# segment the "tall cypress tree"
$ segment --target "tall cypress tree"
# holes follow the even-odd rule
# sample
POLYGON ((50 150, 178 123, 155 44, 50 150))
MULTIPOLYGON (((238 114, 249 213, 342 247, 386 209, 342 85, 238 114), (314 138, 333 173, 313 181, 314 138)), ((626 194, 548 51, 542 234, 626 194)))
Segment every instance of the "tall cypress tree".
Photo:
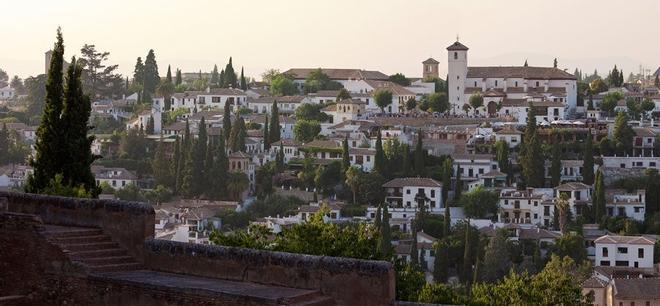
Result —
POLYGON ((415 171, 417 175, 422 176, 424 173, 424 160, 425 156, 423 148, 423 133, 420 129, 418 132, 418 138, 416 144, 414 160, 415 171))
POLYGON ((179 193, 177 187, 180 186, 180 167, 181 153, 180 140, 178 136, 175 140, 173 158, 172 162, 170 163, 170 167, 171 167, 170 171, 173 177, 172 181, 170 186, 175 194, 179 193))
POLYGON ((375 147, 375 151, 374 166, 374 170, 383 176, 386 176, 385 171, 386 166, 385 165, 385 155, 383 150, 381 133, 379 128, 375 147))
POLYGON ((596 173, 596 176, 594 186, 594 194, 592 198, 593 202, 595 222, 598 223, 602 221, 603 216, 605 216, 606 206, 606 202, 605 189, 603 181, 603 174, 599 169, 596 173))
POLYGON ((231 106, 228 101, 226 101, 224 106, 223 119, 223 135, 226 141, 227 139, 228 141, 232 127, 231 124, 231 106))
POLYGON ((591 186, 594 182, 594 172, 593 167, 594 169, 593 145, 593 139, 592 134, 590 128, 587 134, 587 138, 585 144, 584 154, 583 175, 583 183, 591 186))
POLYGON ((269 128, 270 128, 270 134, 269 139, 270 143, 279 141, 281 139, 280 134, 279 113, 278 108, 277 101, 273 101, 272 107, 271 110, 271 120, 269 128))
POLYGON ((61 166, 67 161, 66 151, 62 145, 66 143, 64 131, 64 124, 61 119, 64 95, 63 90, 63 59, 64 47, 61 31, 58 27, 57 34, 57 41, 52 52, 46 84, 46 91, 45 104, 40 124, 36 133, 36 142, 35 146, 36 154, 30 161, 30 165, 34 168, 34 173, 28 179, 26 186, 26 192, 33 193, 41 193, 47 186, 54 177, 62 172, 61 166))
POLYGON ((202 117, 199 124, 198 133, 198 137, 193 149, 192 158, 192 180, 191 191, 197 196, 203 193, 205 184, 205 163, 208 140, 207 135, 205 121, 204 117, 202 117))
POLYGON ((448 257, 448 249, 445 241, 446 237, 434 244, 435 254, 433 276, 436 283, 443 283, 447 281, 448 275, 448 264, 449 266, 448 257))
POLYGON ((241 70, 240 81, 240 86, 242 90, 247 90, 247 83, 244 74, 244 70, 242 66, 241 70))
POLYGON ((441 193, 442 199, 444 202, 443 208, 445 209, 444 214, 444 218, 443 237, 449 237, 451 223, 450 222, 450 213, 448 193, 451 183, 452 162, 450 158, 446 158, 443 164, 442 182, 443 184, 441 193))
POLYGON ((269 128, 268 123, 269 125, 268 119, 268 115, 265 115, 264 128, 263 126, 264 151, 266 151, 270 149, 271 142, 269 140, 269 128))
POLYGON ((232 127, 231 134, 229 140, 229 145, 231 152, 245 151, 246 127, 243 118, 237 115, 234 126, 232 127))
POLYGON ((380 233, 380 228, 382 225, 382 204, 379 204, 376 211, 374 219, 374 226, 380 233))
POLYGON ((211 84, 217 85, 219 81, 219 74, 218 70, 217 65, 214 65, 214 67, 211 74, 211 81, 210 79, 211 84))
POLYGON ((410 254, 411 260, 411 265, 415 266, 419 266, 418 253, 419 253, 417 247, 417 226, 415 221, 414 220, 411 224, 412 238, 410 254))
POLYGON ((176 72, 175 85, 179 85, 182 84, 182 74, 181 70, 177 68, 176 72))
POLYGON ((382 212, 382 219, 380 231, 380 235, 379 239, 380 239, 378 246, 378 252, 384 256, 384 258, 389 258, 391 251, 392 246, 391 245, 391 230, 389 220, 389 215, 388 208, 387 204, 384 204, 382 212))
POLYGON ((283 144, 281 141, 280 144, 279 149, 276 156, 276 170, 278 173, 282 173, 284 170, 284 165, 285 161, 284 156, 283 144))
POLYGON ((214 151, 215 155, 215 159, 213 165, 211 169, 211 176, 210 180, 212 185, 210 192, 212 198, 217 199, 221 199, 226 193, 226 182, 228 171, 229 164, 228 163, 228 158, 226 152, 225 142, 224 137, 218 137, 218 142, 216 147, 214 151))
POLYGON ((350 166, 350 155, 348 141, 348 136, 346 136, 342 142, 342 176, 343 176, 350 166))
POLYGON ((160 82, 160 77, 158 72, 158 68, 153 49, 150 49, 144 63, 144 79, 143 84, 144 94, 143 101, 148 102, 147 97, 150 97, 155 91, 156 87, 160 82))
POLYGON ((89 97, 83 94, 82 82, 81 81, 82 69, 74 56, 67 71, 66 85, 64 88, 64 106, 62 112, 61 118, 64 129, 65 141, 61 146, 65 148, 66 161, 62 166, 63 181, 71 188, 82 187, 94 198, 101 192, 96 184, 95 178, 91 171, 91 165, 96 158, 91 151, 91 145, 95 136, 88 136, 88 131, 92 129, 88 125, 91 112, 91 103, 89 97))
POLYGON ((171 66, 169 65, 168 64, 168 68, 166 76, 166 80, 168 83, 173 84, 173 82, 171 70, 171 66))
POLYGON ((462 170, 459 164, 457 167, 455 179, 455 184, 454 201, 458 201, 460 199, 463 189, 463 183, 461 179, 462 171, 462 170))
POLYGON ((559 144, 556 142, 552 148, 552 158, 550 170, 551 182, 551 187, 557 187, 561 182, 561 153, 559 144))
POLYGON ((234 70, 232 62, 232 57, 230 57, 229 61, 224 71, 225 71, 225 86, 223 87, 228 87, 237 88, 237 77, 234 70))
POLYGON ((9 135, 6 123, 2 123, 2 129, 0 129, 0 165, 4 164, 8 161, 9 153, 9 135))
POLYGON ((412 167, 410 157, 410 152, 408 144, 403 144, 402 147, 402 176, 406 177, 410 176, 412 167))
POLYGON ((187 146, 187 150, 184 152, 184 161, 182 169, 182 175, 180 191, 181 194, 188 198, 192 198, 195 194, 195 190, 193 173, 194 165, 193 146, 195 142, 192 141, 191 145, 187 146))
POLYGON ((465 284, 469 287, 470 280, 472 276, 472 259, 471 248, 472 248, 471 244, 472 242, 470 238, 470 233, 471 227, 468 218, 465 226, 465 230, 464 251, 463 258, 462 279, 465 284))
POLYGON ((528 187, 543 187, 544 183, 544 161, 541 150, 541 145, 538 136, 536 125, 536 119, 534 115, 533 104, 530 102, 528 106, 529 110, 527 114, 527 123, 525 131, 521 155, 521 164, 523 171, 523 176, 528 187))

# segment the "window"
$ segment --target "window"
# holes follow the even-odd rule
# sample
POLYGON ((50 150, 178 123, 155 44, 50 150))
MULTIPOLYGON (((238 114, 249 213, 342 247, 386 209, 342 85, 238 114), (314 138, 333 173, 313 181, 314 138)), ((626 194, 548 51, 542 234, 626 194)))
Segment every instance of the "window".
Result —
POLYGON ((515 83, 515 87, 518 87, 518 82, 516 81, 515 83))
POLYGON ((406 194, 410 194, 410 189, 406 189, 406 194))
POLYGON ((430 194, 432 198, 435 197, 435 190, 432 189, 430 192, 430 194))
POLYGON ((495 87, 499 86, 498 85, 498 80, 495 80, 495 87))
POLYGON ((454 60, 457 60, 458 58, 458 53, 456 52, 454 52, 454 60))
POLYGON ((617 249, 618 253, 623 254, 627 254, 628 252, 628 248, 626 247, 618 247, 617 249))
POLYGON ((644 258, 644 250, 643 248, 639 248, 638 251, 638 258, 644 258))
POLYGON ((610 266, 610 261, 601 261, 600 264, 600 266, 610 266))
POLYGON ((608 249, 607 247, 603 247, 602 250, 602 255, 603 257, 607 257, 609 256, 608 253, 608 249))
POLYGON ((537 81, 536 83, 536 87, 539 87, 539 82, 537 81))

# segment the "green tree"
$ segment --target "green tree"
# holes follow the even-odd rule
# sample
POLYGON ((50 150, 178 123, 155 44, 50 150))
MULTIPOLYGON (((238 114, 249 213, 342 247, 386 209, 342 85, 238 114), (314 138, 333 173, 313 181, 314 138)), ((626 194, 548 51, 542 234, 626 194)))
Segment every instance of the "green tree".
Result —
POLYGON ((134 69, 133 79, 133 83, 137 85, 137 84, 142 85, 144 80, 144 64, 141 58, 142 57, 138 57, 135 64, 134 69))
POLYGON ((471 107, 469 104, 465 104, 462 107, 462 109, 466 114, 467 117, 469 112, 470 111, 471 107))
POLYGON ((449 266, 448 257, 449 252, 447 244, 445 238, 435 243, 434 248, 435 253, 434 264, 433 276, 436 283, 443 283, 447 281, 448 275, 449 266))
POLYGON ((443 206, 445 210, 444 213, 444 218, 443 237, 448 237, 451 229, 450 214, 449 198, 448 194, 451 184, 452 162, 451 158, 446 158, 443 164, 442 177, 442 185, 443 183, 441 194, 443 202, 444 200, 443 206))
POLYGON ((248 87, 246 79, 244 75, 244 71, 243 67, 241 67, 240 82, 240 88, 244 91, 248 89, 248 87))
POLYGON ((533 106, 530 101, 528 108, 529 108, 527 119, 527 123, 525 131, 522 150, 520 155, 521 159, 520 163, 523 170, 523 176, 528 187, 543 187, 545 178, 544 177, 544 158, 542 157, 541 144, 538 138, 538 134, 536 126, 536 120, 533 114, 533 106))
POLYGON ((349 91, 344 88, 340 89, 337 95, 336 100, 337 102, 340 101, 347 99, 351 99, 352 98, 349 92, 349 91))
POLYGON ((99 97, 111 98, 115 95, 119 94, 122 88, 123 82, 122 76, 117 72, 118 65, 111 65, 107 66, 103 63, 108 60, 110 52, 98 52, 94 45, 85 44, 81 49, 81 58, 77 61, 83 70, 81 74, 84 86, 84 90, 86 94, 94 98, 99 97))
POLYGON ((559 144, 554 144, 552 148, 552 156, 550 172, 551 180, 551 187, 557 187, 561 182, 561 149, 559 144))
POLYGON ((62 170, 61 167, 67 160, 67 153, 62 144, 66 143, 64 128, 65 124, 61 119, 61 114, 64 106, 63 79, 62 73, 63 67, 63 57, 64 49, 61 31, 58 27, 57 34, 57 41, 53 49, 46 85, 45 105, 41 119, 41 123, 36 133, 37 139, 35 146, 36 155, 30 160, 30 164, 34 169, 34 174, 27 179, 26 192, 33 193, 42 193, 49 183, 57 174, 61 174, 62 170))
POLYGON ((592 185, 594 181, 594 172, 593 167, 594 169, 593 145, 593 137, 591 131, 592 130, 588 130, 587 137, 585 144, 584 152, 583 177, 583 183, 588 185, 592 185))
POLYGON ((226 141, 228 141, 232 130, 231 111, 231 106, 229 102, 230 101, 226 101, 224 106, 223 117, 223 135, 226 141))
POLYGON ((197 140, 194 144, 192 156, 193 159, 192 164, 193 167, 192 172, 192 192, 196 195, 201 195, 205 191, 204 188, 207 184, 206 178, 207 179, 205 163, 208 146, 208 138, 206 129, 205 118, 202 117, 198 126, 198 135, 197 140))
POLYGON ((238 172, 232 172, 228 174, 227 183, 227 192, 230 200, 235 201, 239 201, 243 193, 249 186, 249 180, 246 174, 238 172))
POLYGON ((584 246, 584 241, 583 237, 578 234, 572 233, 566 233, 556 239, 556 240, 551 253, 555 254, 561 258, 566 257, 570 257, 573 261, 581 263, 587 259, 587 252, 584 246))
POLYGON ((470 96, 469 101, 470 106, 475 110, 483 106, 484 101, 483 96, 479 93, 475 93, 470 96))
POLYGON ((507 174, 507 179, 509 180, 511 176, 511 169, 509 157, 509 146, 507 142, 502 140, 500 140, 495 143, 496 158, 498 163, 498 166, 501 172, 507 174))
POLYGON ((171 66, 169 64, 168 67, 166 75, 166 79, 165 81, 173 85, 174 85, 173 82, 172 74, 171 70, 171 66))
POLYGON ((176 73, 175 81, 175 85, 177 86, 182 84, 182 75, 181 70, 177 68, 176 73))
POLYGON ((276 158, 276 169, 278 173, 280 173, 284 171, 285 158, 284 157, 283 143, 280 140, 280 147, 277 153, 276 158))
POLYGON ((158 68, 153 49, 150 49, 144 63, 144 75, 143 86, 144 92, 143 97, 143 101, 148 102, 152 102, 149 100, 147 100, 147 97, 154 93, 157 85, 160 84, 160 77, 158 73, 158 68))
POLYGON ((472 228, 469 224, 469 217, 467 220, 467 224, 465 228, 465 234, 463 258, 463 264, 460 275, 460 280, 464 283, 469 287, 473 272, 472 268, 474 255, 472 252, 473 246, 471 245, 473 242, 470 236, 470 231, 471 233, 472 228))
POLYGON ((607 91, 609 89, 607 84, 599 77, 597 77, 597 78, 590 82, 589 85, 590 88, 592 93, 596 94, 607 91))
POLYGON ((296 120, 293 131, 294 132, 294 136, 296 140, 304 143, 312 141, 321 131, 321 127, 319 122, 314 120, 306 120, 302 119, 300 120, 296 120))
POLYGON ((464 208, 466 216, 473 218, 477 218, 481 219, 493 216, 497 213, 499 196, 497 192, 490 191, 480 186, 462 195, 458 204, 464 208))
POLYGON ((323 112, 324 104, 319 104, 305 103, 296 108, 295 113, 294 113, 296 120, 310 120, 321 122, 328 121, 328 115, 323 112))
POLYGON ((266 150, 266 151, 270 149, 271 143, 269 139, 269 133, 270 135, 268 123, 269 125, 269 120, 268 115, 265 115, 265 117, 263 129, 263 136, 264 150, 266 150))
POLYGON ((596 176, 594 185, 594 189, 592 198, 595 221, 597 223, 601 221, 605 215, 606 207, 605 189, 603 181, 603 176, 602 171, 598 170, 596 173, 596 176))
POLYGON ((406 110, 411 111, 417 107, 417 102, 414 97, 411 97, 411 98, 407 100, 405 105, 406 109, 406 110))
POLYGON ((341 84, 335 81, 331 80, 329 76, 323 72, 321 68, 318 68, 310 73, 306 79, 304 85, 305 93, 313 93, 319 90, 337 90, 343 88, 341 84))
POLYGON ((378 253, 383 255, 384 258, 389 258, 391 254, 391 248, 392 250, 391 241, 391 230, 389 220, 390 218, 387 204, 383 205, 381 228, 380 226, 380 233, 378 245, 378 253))
POLYGON ((384 109, 391 104, 392 104, 392 92, 388 90, 379 89, 374 92, 373 97, 377 106, 380 108, 382 113, 386 112, 385 111, 384 109))
POLYGON ((378 204, 374 219, 374 226, 379 232, 382 225, 382 208, 383 204, 378 204))
POLYGON ((270 91, 271 95, 276 96, 288 96, 298 94, 298 89, 293 81, 290 77, 283 74, 279 74, 274 76, 271 82, 270 91))
POLYGON ((382 131, 378 130, 377 138, 375 146, 376 153, 375 151, 374 166, 374 170, 381 174, 381 175, 385 175, 386 162, 382 144, 382 137, 381 132, 382 131))
POLYGON ((271 117, 270 126, 269 124, 270 132, 269 139, 270 143, 280 141, 280 132, 279 113, 277 101, 273 101, 273 103, 271 109, 271 117))
POLYGON ((353 198, 352 201, 353 204, 357 204, 357 194, 359 187, 361 170, 358 168, 354 166, 350 166, 345 172, 345 184, 351 189, 353 198))
POLYGON ((623 95, 619 92, 610 92, 605 95, 600 105, 600 109, 608 114, 608 116, 612 116, 613 113, 615 108, 616 107, 619 100, 623 99, 623 95))
POLYGON ((559 197, 555 199, 555 205, 558 215, 559 228, 562 234, 566 234, 568 230, 568 217, 570 208, 567 195, 562 193, 559 197))
POLYGON ((211 73, 211 78, 210 80, 211 84, 218 85, 219 83, 219 74, 218 70, 217 65, 214 65, 213 69, 211 73))
POLYGON ((167 157, 167 153, 165 147, 164 139, 161 137, 160 141, 159 141, 153 158, 151 161, 151 166, 155 181, 156 185, 170 186, 173 185, 172 180, 173 175, 171 171, 170 162, 167 157))
POLYGON ((4 164, 8 162, 7 160, 9 156, 9 133, 5 122, 2 125, 2 129, 0 129, 0 164, 4 165, 4 164))
POLYGON ((423 134, 422 130, 418 130, 417 136, 416 146, 414 154, 414 166, 416 174, 420 176, 424 174, 425 166, 425 153, 423 147, 423 134))
POLYGON ((233 67, 232 58, 231 56, 224 70, 224 77, 221 86, 226 88, 229 87, 233 88, 237 88, 237 77, 233 67))
POLYGON ((226 186, 229 167, 229 163, 225 145, 224 137, 218 137, 216 146, 214 152, 215 157, 213 162, 213 166, 210 170, 210 182, 212 187, 210 191, 210 196, 215 199, 221 199, 225 196, 226 192, 226 186))
POLYGON ((245 140, 247 136, 247 133, 244 119, 237 114, 236 119, 232 128, 229 139, 229 147, 232 153, 233 152, 245 151, 245 140))
POLYGON ((410 81, 404 74, 400 73, 395 73, 397 74, 391 75, 389 77, 389 81, 405 87, 406 86, 410 86, 410 81))
POLYGON ((496 233, 489 241, 484 254, 483 270, 481 279, 486 282, 494 282, 499 280, 505 276, 511 268, 512 264, 507 247, 508 243, 508 231, 504 229, 500 229, 496 233))
POLYGON ((628 123, 628 116, 624 113, 619 112, 617 115, 615 120, 614 133, 613 133, 615 145, 619 154, 623 155, 628 154, 632 154, 632 148, 633 144, 634 132, 628 123))
POLYGON ((419 253, 417 247, 417 233, 418 229, 417 228, 418 224, 413 220, 411 227, 412 236, 411 243, 411 247, 409 257, 410 255, 410 264, 413 266, 417 267, 421 267, 418 255, 419 253))
POLYGON ((651 113, 655 108, 655 104, 652 99, 651 99, 647 97, 642 101, 640 108, 641 106, 641 110, 645 112, 647 114, 651 113))
POLYGON ((170 174, 172 175, 171 184, 172 185, 168 185, 172 188, 174 194, 178 194, 178 188, 180 185, 181 164, 180 163, 182 158, 181 155, 181 142, 178 136, 175 140, 173 157, 171 162, 169 163, 170 167, 170 174))
POLYGON ((462 194, 463 188, 463 183, 461 179, 462 171, 459 164, 457 167, 455 181, 455 186, 454 199, 455 201, 460 199, 462 194))
POLYGON ((449 109, 450 105, 446 94, 444 93, 432 93, 427 98, 430 109, 434 112, 444 113, 445 112, 449 109))
POLYGON ((348 141, 348 136, 346 136, 342 142, 342 175, 345 175, 345 173, 350 167, 350 159, 348 141))

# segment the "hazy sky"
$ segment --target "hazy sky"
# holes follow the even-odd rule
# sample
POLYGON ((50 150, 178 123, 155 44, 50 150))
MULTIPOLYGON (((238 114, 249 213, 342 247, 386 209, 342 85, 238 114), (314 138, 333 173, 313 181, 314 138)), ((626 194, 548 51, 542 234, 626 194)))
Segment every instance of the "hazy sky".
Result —
POLYGON ((259 78, 266 68, 316 67, 376 69, 388 74, 400 72, 412 77, 421 75, 421 62, 430 56, 440 60, 442 75, 446 70, 446 47, 460 34, 460 40, 470 48, 469 65, 521 65, 527 57, 530 65, 548 66, 556 56, 562 68, 567 68, 572 72, 578 64, 586 72, 598 68, 602 73, 616 63, 622 66, 626 75, 641 64, 653 70, 660 64, 660 28, 657 21, 660 4, 658 0, 630 0, 625 2, 612 0, 385 0, 236 0, 229 1, 193 0, 112 0, 108 1, 86 0, 2 0, 0 19, 0 67, 12 75, 26 76, 44 73, 43 53, 53 46, 57 26, 62 26, 67 57, 77 54, 84 43, 95 44, 98 49, 111 52, 110 61, 119 65, 122 73, 130 73, 138 56, 144 57, 151 47, 155 50, 161 74, 165 74, 168 63, 185 71, 210 71, 214 63, 223 66, 232 55, 235 67, 245 66, 246 75, 259 78))

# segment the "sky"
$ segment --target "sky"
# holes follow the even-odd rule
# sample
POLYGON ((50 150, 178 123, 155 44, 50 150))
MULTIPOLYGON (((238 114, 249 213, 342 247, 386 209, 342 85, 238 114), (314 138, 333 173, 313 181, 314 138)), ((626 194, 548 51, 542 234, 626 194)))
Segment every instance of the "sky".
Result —
POLYGON ((551 66, 553 58, 558 58, 559 66, 572 72, 577 67, 590 74, 596 68, 602 75, 616 63, 626 73, 639 71, 640 65, 653 71, 660 65, 660 29, 656 21, 660 6, 657 0, 487 0, 231 0, 114 0, 110 1, 82 0, 1 0, 3 11, 0 15, 0 67, 10 74, 24 77, 44 73, 43 53, 53 46, 57 27, 62 26, 67 58, 78 54, 83 44, 95 44, 98 50, 110 52, 109 64, 118 64, 121 73, 131 75, 137 56, 145 57, 149 49, 154 49, 161 75, 165 74, 168 65, 186 72, 211 70, 214 64, 223 67, 232 55, 235 69, 245 68, 246 76, 259 79, 262 72, 270 68, 285 70, 292 68, 355 68, 377 70, 390 74, 400 72, 410 77, 421 77, 421 61, 434 56, 440 63, 441 76, 446 73, 446 47, 460 37, 460 41, 469 47, 468 64, 472 66, 489 65, 497 66, 522 65, 527 58, 530 66, 551 66))

